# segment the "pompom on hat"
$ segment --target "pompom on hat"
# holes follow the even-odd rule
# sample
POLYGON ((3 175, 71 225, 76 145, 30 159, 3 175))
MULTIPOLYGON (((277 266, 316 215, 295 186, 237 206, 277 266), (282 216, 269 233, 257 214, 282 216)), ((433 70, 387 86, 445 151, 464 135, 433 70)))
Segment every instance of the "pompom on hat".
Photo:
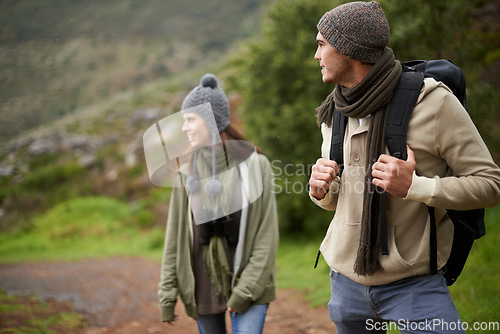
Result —
POLYGON ((217 132, 220 133, 226 129, 230 122, 229 119, 229 104, 225 92, 219 87, 217 79, 213 74, 208 73, 203 76, 200 81, 200 84, 193 89, 185 98, 182 104, 182 112, 184 113, 187 109, 209 102, 213 113, 213 117, 211 116, 210 109, 206 108, 198 108, 190 109, 190 112, 194 112, 200 115, 205 121, 209 129, 213 133, 215 133, 215 127, 217 128, 217 132), (213 124, 213 119, 215 119, 216 125, 213 124))
POLYGON ((325 39, 339 52, 350 58, 367 63, 374 63, 381 57, 389 41, 390 35, 390 27, 383 11, 379 3, 372 1, 370 2, 350 2, 339 6, 324 14, 317 26, 318 30, 325 39))

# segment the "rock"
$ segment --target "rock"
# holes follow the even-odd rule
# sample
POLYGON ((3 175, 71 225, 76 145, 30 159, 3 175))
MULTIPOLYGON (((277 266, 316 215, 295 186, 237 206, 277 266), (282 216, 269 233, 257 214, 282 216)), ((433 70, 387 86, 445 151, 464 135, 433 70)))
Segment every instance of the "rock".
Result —
POLYGON ((3 165, 5 166, 0 166, 0 177, 8 177, 12 175, 14 171, 14 166, 10 165, 3 165))
POLYGON ((36 156, 44 153, 55 152, 56 145, 55 144, 52 140, 45 138, 38 138, 33 141, 29 147, 28 150, 30 156, 36 156))
POLYGON ((141 109, 134 111, 131 117, 131 119, 132 123, 145 122, 150 123, 154 123, 160 116, 160 109, 156 108, 149 108, 145 109, 141 109))
POLYGON ((89 168, 95 166, 97 160, 95 155, 91 154, 84 154, 79 157, 79 161, 80 165, 86 168, 89 168))

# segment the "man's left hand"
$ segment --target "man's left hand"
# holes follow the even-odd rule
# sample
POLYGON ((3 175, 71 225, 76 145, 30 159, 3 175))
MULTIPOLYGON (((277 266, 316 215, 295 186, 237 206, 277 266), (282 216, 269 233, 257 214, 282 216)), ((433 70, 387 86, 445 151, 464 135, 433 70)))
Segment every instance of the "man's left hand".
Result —
POLYGON ((416 164, 414 152, 407 145, 407 155, 408 157, 406 161, 384 154, 381 155, 377 161, 372 166, 373 184, 383 189, 394 196, 403 198, 407 196, 410 187, 412 183, 413 174, 416 164))

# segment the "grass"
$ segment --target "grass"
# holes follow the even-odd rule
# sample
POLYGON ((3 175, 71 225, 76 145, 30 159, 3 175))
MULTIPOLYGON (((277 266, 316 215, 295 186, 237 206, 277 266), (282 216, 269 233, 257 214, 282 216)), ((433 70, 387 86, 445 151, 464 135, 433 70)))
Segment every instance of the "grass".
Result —
POLYGON ((28 296, 24 297, 8 295, 4 290, 0 290, 0 332, 13 334, 20 333, 71 333, 86 327, 86 322, 83 315, 74 312, 73 307, 68 303, 51 301, 43 302, 33 297, 28 296))
MULTIPOLYGON (((163 246, 163 230, 159 228, 141 228, 134 217, 137 213, 133 206, 108 197, 82 197, 59 204, 33 220, 33 225, 31 229, 0 235, 0 263, 24 262, 44 260, 60 261, 65 260, 74 260, 92 257, 125 256, 134 255, 160 260, 163 246)), ((500 243, 500 207, 486 210, 486 236, 476 242, 460 279, 449 289, 463 321, 471 325, 476 322, 497 322, 500 311, 500 287, 498 283, 500 266, 500 260, 497 255, 497 247, 500 243)), ((313 240, 282 235, 277 260, 277 288, 294 288, 304 296, 313 307, 327 304, 330 297, 329 270, 323 259, 320 259, 317 269, 313 269, 319 245, 323 236, 319 236, 313 240)), ((389 333, 398 333, 398 331, 389 331, 389 333)))
POLYGON ((454 285, 450 287, 451 294, 460 313, 463 321, 471 324, 475 322, 499 322, 500 306, 500 286, 498 282, 500 275, 500 260, 498 256, 498 245, 500 245, 500 208, 498 205, 495 209, 486 209, 486 235, 475 243, 462 274, 454 285))
POLYGON ((327 304, 330 298, 330 287, 329 268, 321 257, 315 270, 314 266, 322 236, 318 237, 316 241, 300 239, 283 236, 281 238, 277 259, 277 288, 293 288, 304 292, 304 296, 310 303, 314 307, 327 304))
POLYGON ((51 261, 64 260, 74 260, 91 257, 126 256, 138 254, 149 257, 155 257, 157 253, 161 253, 163 245, 163 231, 159 228, 140 228, 138 220, 142 214, 133 206, 108 197, 81 197, 64 202, 55 206, 46 212, 34 218, 32 227, 27 231, 21 231, 5 234, 0 234, 0 262, 6 263, 47 260, 51 261))

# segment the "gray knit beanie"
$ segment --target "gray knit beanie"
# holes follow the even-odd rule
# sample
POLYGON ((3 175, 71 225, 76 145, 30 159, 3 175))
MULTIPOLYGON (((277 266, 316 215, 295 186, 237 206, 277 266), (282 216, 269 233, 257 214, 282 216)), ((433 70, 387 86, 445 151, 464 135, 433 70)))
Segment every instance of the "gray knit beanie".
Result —
POLYGON ((367 63, 375 63, 383 53, 385 48, 389 41, 390 33, 389 25, 382 9, 378 2, 373 1, 371 2, 352 2, 343 4, 324 14, 317 26, 319 31, 326 40, 338 51, 348 57, 357 60, 367 63))
POLYGON ((223 90, 218 87, 218 82, 216 78, 213 74, 205 74, 200 81, 200 85, 195 87, 185 98, 182 104, 182 113, 190 112, 194 112, 200 115, 205 121, 211 132, 214 133, 216 128, 219 134, 220 133, 225 130, 229 123, 229 104, 226 96, 223 90), (195 108, 187 110, 186 109, 201 105, 209 102, 213 113, 213 118, 209 108, 195 108), (214 117, 216 124, 213 124, 214 117))

